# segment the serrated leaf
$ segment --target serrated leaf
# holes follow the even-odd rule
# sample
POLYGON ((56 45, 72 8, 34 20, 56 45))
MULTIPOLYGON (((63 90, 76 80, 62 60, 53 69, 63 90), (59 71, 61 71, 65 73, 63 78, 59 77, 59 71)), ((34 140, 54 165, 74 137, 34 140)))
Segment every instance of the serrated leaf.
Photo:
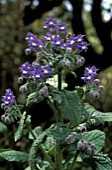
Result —
POLYGON ((96 152, 97 153, 103 148, 105 141, 105 133, 99 130, 95 130, 87 132, 86 132, 81 135, 81 137, 87 141, 87 142, 94 143, 95 144, 96 152))
POLYGON ((108 155, 104 154, 96 154, 98 155, 94 156, 93 157, 95 161, 96 166, 96 170, 111 170, 112 168, 112 162, 110 158, 109 159, 108 155))
POLYGON ((59 109, 60 111, 63 115, 64 116, 72 122, 75 124, 73 125, 78 125, 81 121, 81 115, 82 117, 81 110, 81 104, 80 100, 77 96, 74 91, 70 92, 72 91, 63 90, 62 93, 62 101, 60 105, 59 104, 59 109))
POLYGON ((72 130, 64 126, 60 126, 62 125, 57 123, 54 128, 50 129, 48 132, 48 136, 51 136, 55 139, 60 142, 64 142, 66 137, 70 134, 71 134, 72 130))
MULTIPOLYGON (((43 131, 41 127, 39 126, 35 127, 33 130, 33 134, 34 132, 35 137, 37 137, 41 135, 43 131)), ((29 135, 29 139, 34 139, 34 138, 30 132, 29 135)))
POLYGON ((86 104, 85 107, 86 111, 91 115, 93 115, 91 117, 93 120, 94 118, 96 122, 103 123, 107 121, 108 122, 112 122, 112 112, 105 112, 107 113, 101 112, 97 110, 92 106, 90 104, 86 104))
POLYGON ((28 154, 23 152, 11 150, 12 151, 5 151, 0 153, 0 156, 6 160, 9 161, 23 162, 29 161, 28 160, 29 157, 28 154))
POLYGON ((23 131, 24 126, 23 128, 24 124, 26 115, 26 112, 24 112, 20 120, 18 129, 17 130, 15 134, 15 142, 21 138, 23 131))

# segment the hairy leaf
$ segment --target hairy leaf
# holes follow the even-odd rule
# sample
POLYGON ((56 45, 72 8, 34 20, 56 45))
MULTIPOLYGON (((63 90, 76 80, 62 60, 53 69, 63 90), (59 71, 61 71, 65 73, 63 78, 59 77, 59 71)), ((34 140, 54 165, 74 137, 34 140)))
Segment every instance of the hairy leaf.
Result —
POLYGON ((90 104, 86 104, 85 107, 86 111, 91 115, 91 119, 96 119, 94 120, 98 123, 99 121, 99 123, 103 123, 107 121, 108 122, 112 122, 112 112, 105 112, 107 113, 101 112, 97 110, 92 106, 90 104))
POLYGON ((103 154, 98 154, 93 157, 95 161, 96 166, 96 170, 111 170, 112 168, 112 162, 108 156, 109 155, 103 154))
POLYGON ((23 162, 28 161, 28 157, 29 158, 28 154, 23 152, 11 150, 7 151, 0 152, 0 156, 5 159, 9 161, 23 162))
POLYGON ((75 124, 73 125, 78 125, 81 121, 82 113, 81 115, 81 111, 82 107, 81 109, 81 104, 80 100, 77 96, 73 90, 72 92, 70 91, 63 90, 62 93, 63 96, 61 104, 59 105, 59 109, 60 111, 63 115, 64 116, 72 122, 75 124))
MULTIPOLYGON (((33 132, 35 135, 37 137, 41 135, 43 131, 41 127, 39 126, 38 126, 34 128, 33 131, 33 132)), ((29 139, 34 139, 34 138, 30 132, 29 135, 29 139)))

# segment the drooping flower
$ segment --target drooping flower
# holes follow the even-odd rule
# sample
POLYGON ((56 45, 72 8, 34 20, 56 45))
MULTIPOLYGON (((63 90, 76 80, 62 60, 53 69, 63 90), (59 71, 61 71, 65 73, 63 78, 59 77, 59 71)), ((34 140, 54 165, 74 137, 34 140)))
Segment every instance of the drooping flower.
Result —
POLYGON ((85 68, 84 77, 81 77, 82 80, 84 80, 84 83, 85 81, 87 86, 90 82, 94 82, 94 81, 97 75, 97 71, 100 69, 98 69, 94 66, 93 66, 89 68, 87 67, 85 68))
POLYGON ((6 90, 6 94, 4 96, 3 95, 1 100, 3 103, 2 104, 3 108, 8 107, 6 108, 11 107, 12 107, 15 100, 15 97, 11 89, 9 88, 7 89, 6 90))

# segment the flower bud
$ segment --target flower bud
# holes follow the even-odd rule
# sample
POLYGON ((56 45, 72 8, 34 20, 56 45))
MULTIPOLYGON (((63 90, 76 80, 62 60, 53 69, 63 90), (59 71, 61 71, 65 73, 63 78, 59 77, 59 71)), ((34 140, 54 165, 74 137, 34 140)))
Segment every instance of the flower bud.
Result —
POLYGON ((7 116, 3 115, 2 114, 1 119, 4 123, 5 120, 5 117, 7 116))
POLYGON ((73 50, 71 49, 73 48, 68 47, 66 48, 66 52, 70 54, 70 52, 71 54, 73 50))
POLYGON ((86 151, 87 156, 88 155, 92 155, 93 152, 91 147, 89 146, 86 151))
POLYGON ((32 52, 31 51, 28 47, 25 51, 25 54, 28 55, 32 52))
POLYGON ((79 58, 76 62, 76 66, 80 67, 81 66, 83 65, 85 61, 84 57, 79 58))
POLYGON ((48 95, 48 90, 47 86, 42 87, 39 91, 39 95, 45 97, 49 96, 48 95))
POLYGON ((101 91, 105 88, 104 87, 103 85, 99 85, 98 89, 100 90, 98 91, 101 91))
POLYGON ((71 144, 75 142, 76 140, 77 133, 75 132, 73 132, 65 138, 65 141, 68 143, 66 144, 71 144))
POLYGON ((99 79, 95 79, 94 82, 97 86, 98 85, 100 84, 100 80, 99 79))
POLYGON ((23 93, 27 92, 27 85, 22 85, 21 87, 20 85, 19 92, 23 93))
POLYGON ((1 105, 1 109, 4 109, 5 105, 3 102, 1 105))
POLYGON ((70 67, 70 61, 68 59, 64 59, 62 60, 61 61, 61 65, 66 68, 70 67))
POLYGON ((97 91, 91 90, 90 90, 89 94, 92 99, 94 99, 94 100, 99 98, 99 93, 97 91))
POLYGON ((81 134, 82 133, 87 132, 87 128, 85 126, 81 126, 80 129, 81 134))
POLYGON ((21 84, 22 83, 24 78, 23 77, 19 77, 18 79, 18 83, 21 84))
POLYGON ((77 150, 82 150, 83 145, 83 141, 81 139, 77 144, 77 150))
POLYGON ((13 123, 12 122, 11 120, 7 115, 4 120, 4 123, 9 124, 13 123))
POLYGON ((87 141, 84 140, 82 143, 82 150, 85 151, 87 147, 87 141))

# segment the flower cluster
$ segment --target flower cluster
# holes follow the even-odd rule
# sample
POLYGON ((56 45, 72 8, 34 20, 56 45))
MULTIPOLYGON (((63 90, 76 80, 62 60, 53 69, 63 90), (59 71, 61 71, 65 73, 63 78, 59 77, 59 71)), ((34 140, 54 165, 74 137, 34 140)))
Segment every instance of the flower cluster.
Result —
POLYGON ((86 85, 87 87, 89 92, 89 96, 93 99, 94 99, 94 100, 99 98, 99 94, 103 89, 104 87, 100 84, 100 80, 95 78, 97 77, 97 71, 100 69, 98 69, 94 66, 90 67, 91 68, 86 67, 85 70, 84 77, 81 77, 82 81, 83 79, 85 83, 86 81, 86 85))
POLYGON ((79 150, 81 152, 85 153, 87 155, 93 156, 95 153, 95 144, 93 143, 89 143, 83 139, 79 140, 79 142, 77 144, 77 150, 79 150))
POLYGON ((3 102, 2 105, 3 109, 4 108, 12 107, 15 100, 15 97, 11 89, 9 88, 10 89, 6 89, 6 93, 4 97, 3 95, 1 101, 3 102))
POLYGON ((27 61, 22 65, 23 66, 19 68, 19 69, 21 73, 21 77, 27 78, 28 79, 33 78, 35 82, 39 81, 43 81, 51 76, 53 72, 52 71, 50 67, 50 65, 44 66, 36 66, 32 64, 32 65, 27 61))
POLYGON ((42 40, 38 40, 37 36, 34 35, 30 32, 28 32, 28 37, 27 35, 26 39, 29 45, 29 48, 26 49, 26 54, 28 54, 32 51, 38 52, 44 49, 45 49, 45 47, 46 43, 50 41, 51 47, 51 48, 55 48, 56 51, 58 51, 62 48, 63 48, 68 51, 73 50, 77 50, 78 54, 79 53, 84 50, 85 51, 87 51, 88 47, 88 45, 83 39, 84 35, 80 35, 74 36, 76 35, 71 35, 67 37, 67 30, 68 25, 63 22, 61 22, 58 24, 56 19, 54 18, 46 18, 46 22, 45 26, 42 27, 47 30, 49 30, 48 31, 45 36, 42 36, 42 40))
POLYGON ((81 77, 82 81, 83 79, 85 83, 86 81, 86 85, 88 85, 92 82, 93 83, 97 75, 97 71, 100 69, 98 69, 94 66, 90 67, 91 68, 86 67, 85 70, 84 77, 81 77))
POLYGON ((1 119, 4 123, 8 124, 12 123, 12 119, 11 121, 10 116, 9 114, 14 103, 15 99, 15 97, 11 89, 9 88, 10 89, 6 89, 6 94, 3 96, 2 97, 1 102, 2 100, 1 108, 3 108, 5 112, 1 117, 1 119))

